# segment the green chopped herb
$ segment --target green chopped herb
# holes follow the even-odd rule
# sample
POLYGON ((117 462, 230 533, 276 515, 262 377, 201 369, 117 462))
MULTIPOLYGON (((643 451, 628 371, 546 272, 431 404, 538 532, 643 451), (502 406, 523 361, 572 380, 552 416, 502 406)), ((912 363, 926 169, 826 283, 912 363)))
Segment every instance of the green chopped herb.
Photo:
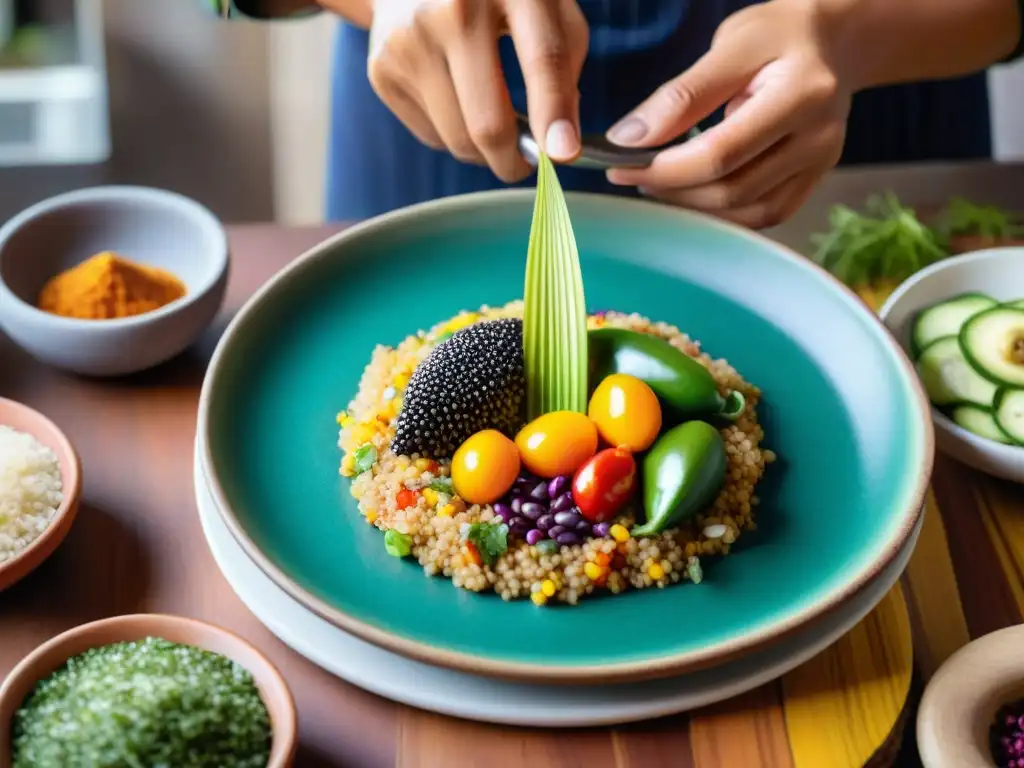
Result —
POLYGON ((687 561, 687 571, 691 581, 695 584, 699 584, 703 579, 703 571, 699 559, 696 557, 690 556, 687 561))
POLYGON ((950 200, 949 204, 939 218, 938 229, 947 238, 957 236, 974 236, 994 241, 1007 240, 1024 236, 1024 221, 1020 216, 991 205, 981 205, 975 204, 961 197, 957 197, 950 200))
POLYGON ((402 533, 394 529, 388 529, 384 536, 384 542, 385 548, 388 554, 394 557, 403 558, 409 555, 412 550, 412 537, 402 533))
POLYGON ((431 482, 428 487, 440 493, 445 493, 450 495, 454 493, 452 481, 450 477, 439 477, 431 482))
POLYGON ((537 188, 528 249, 524 294, 523 335, 528 417, 532 419, 549 412, 564 410, 587 413, 587 336, 585 298, 577 248, 566 202, 553 165, 549 158, 542 154, 539 159, 537 188))
POLYGON ((558 545, 554 540, 548 539, 544 539, 536 545, 536 549, 542 554, 553 554, 558 551, 558 545))
POLYGON ((812 258, 846 284, 856 287, 891 281, 902 281, 924 267, 949 255, 945 242, 936 232, 919 221, 913 209, 902 206, 894 194, 890 193, 883 196, 870 198, 864 215, 844 205, 833 206, 829 218, 831 231, 811 237, 816 250, 812 258))
POLYGON ((507 551, 508 546, 507 539, 508 528, 505 524, 482 523, 475 523, 470 525, 464 538, 473 543, 476 547, 482 558, 487 565, 491 565, 502 555, 507 551))
POLYGON ((358 448, 354 455, 356 472, 361 474, 371 469, 377 459, 377 450, 372 444, 366 443, 358 448))
POLYGON ((219 654, 153 637, 139 641, 118 643, 84 651, 36 685, 15 715, 12 744, 12 768, 66 768, 74 765, 95 768, 127 768, 137 766, 188 766, 198 768, 266 768, 272 739, 269 715, 249 671, 219 654))

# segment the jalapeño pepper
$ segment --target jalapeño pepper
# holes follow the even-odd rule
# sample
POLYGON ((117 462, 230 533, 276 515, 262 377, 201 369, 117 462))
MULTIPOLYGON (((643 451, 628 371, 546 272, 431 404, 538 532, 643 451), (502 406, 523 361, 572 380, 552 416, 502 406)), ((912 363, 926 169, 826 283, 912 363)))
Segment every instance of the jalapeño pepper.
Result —
POLYGON ((643 460, 643 493, 646 522, 632 529, 633 537, 655 536, 712 504, 724 484, 727 466, 725 444, 718 430, 703 421, 689 421, 669 430, 657 441, 643 460))
POLYGON ((649 334, 622 329, 608 327, 588 331, 589 375, 591 385, 595 387, 607 376, 616 373, 629 374, 646 382, 662 402, 663 406, 679 420, 717 416, 732 420, 739 417, 745 408, 745 397, 736 390, 724 397, 720 394, 712 375, 705 367, 661 338, 649 334))

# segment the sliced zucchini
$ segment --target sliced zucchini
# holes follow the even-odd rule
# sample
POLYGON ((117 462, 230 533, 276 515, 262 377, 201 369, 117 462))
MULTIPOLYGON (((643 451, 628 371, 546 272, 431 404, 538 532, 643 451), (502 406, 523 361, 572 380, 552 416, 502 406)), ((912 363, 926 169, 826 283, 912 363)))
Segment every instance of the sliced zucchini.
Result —
POLYGON ((990 297, 980 293, 964 293, 934 305, 922 311, 915 320, 912 331, 912 352, 916 356, 930 344, 940 338, 958 334, 963 325, 971 316, 996 305, 996 301, 990 297))
POLYGON ((994 403, 994 416, 997 424, 1014 442, 1024 445, 1024 389, 1001 388, 997 394, 994 403))
POLYGON ((1006 444, 1013 442, 1009 437, 999 426, 990 410, 973 405, 966 404, 956 407, 952 412, 951 417, 956 424, 978 436, 1006 444))
POLYGON ((963 326, 959 335, 960 344, 966 358, 981 375, 997 384, 1012 387, 1024 387, 1024 309, 1002 306, 997 306, 972 316, 963 326))
POLYGON ((957 336, 947 336, 934 342, 924 349, 917 362, 918 373, 932 403, 938 406, 969 403, 988 408, 993 401, 997 387, 976 372, 967 361, 963 354, 957 336))
POLYGON ((1021 309, 1024 309, 1024 299, 1019 299, 1003 303, 1003 306, 1021 309))

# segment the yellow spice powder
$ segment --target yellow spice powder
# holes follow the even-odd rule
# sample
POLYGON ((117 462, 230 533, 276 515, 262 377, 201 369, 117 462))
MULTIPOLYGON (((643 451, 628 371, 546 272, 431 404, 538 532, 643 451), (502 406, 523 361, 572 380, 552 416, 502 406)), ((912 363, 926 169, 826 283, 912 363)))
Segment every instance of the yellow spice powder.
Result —
POLYGON ((112 252, 103 252, 49 280, 40 293, 37 306, 42 310, 65 317, 84 319, 114 319, 143 314, 160 308, 184 296, 186 292, 185 286, 177 277, 160 269, 131 262, 112 252))

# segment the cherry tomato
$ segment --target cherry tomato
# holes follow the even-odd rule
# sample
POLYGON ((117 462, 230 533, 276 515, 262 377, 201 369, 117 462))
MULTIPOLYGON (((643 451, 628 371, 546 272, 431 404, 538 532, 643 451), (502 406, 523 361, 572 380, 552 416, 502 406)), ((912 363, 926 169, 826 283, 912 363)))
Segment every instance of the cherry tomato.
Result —
POLYGON ((415 506, 418 502, 419 494, 417 491, 405 488, 396 495, 396 503, 399 509, 404 509, 415 506))
POLYGON ((635 460, 629 451, 622 447, 605 449, 599 452, 590 459, 580 468, 573 479, 572 490, 573 499, 583 516, 595 523, 605 522, 613 518, 629 499, 637 485, 637 472, 635 460))
POLYGON ((539 417, 524 427, 517 436, 515 441, 524 464, 530 472, 541 477, 551 478, 561 475, 570 475, 597 451, 598 443, 598 434, 594 423, 584 414, 568 411, 556 411, 539 417))
POLYGON ((454 491, 469 504, 489 504, 499 499, 510 490, 520 471, 520 455, 514 442, 496 430, 484 430, 471 436, 457 449, 452 459, 451 474, 454 491))
POLYGON ((612 374, 601 381, 591 398, 588 410, 589 417, 596 425, 602 439, 611 446, 623 446, 635 453, 642 452, 651 446, 657 437, 662 423, 661 408, 657 397, 649 385, 640 379, 628 374, 612 374))

